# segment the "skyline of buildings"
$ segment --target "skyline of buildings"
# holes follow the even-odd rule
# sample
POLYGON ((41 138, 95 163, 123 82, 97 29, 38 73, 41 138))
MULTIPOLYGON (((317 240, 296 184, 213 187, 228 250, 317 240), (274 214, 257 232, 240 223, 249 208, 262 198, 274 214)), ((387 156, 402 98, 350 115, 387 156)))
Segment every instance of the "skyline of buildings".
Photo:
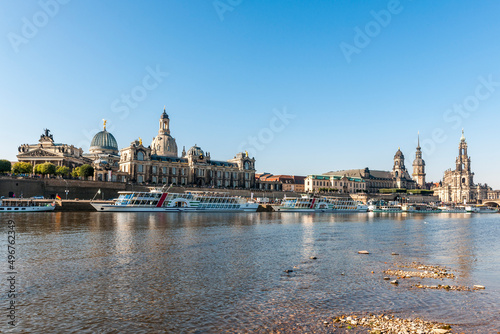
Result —
POLYGON ((426 182, 426 165, 422 154, 419 134, 411 174, 406 168, 404 155, 400 147, 394 156, 392 171, 372 170, 368 167, 361 169, 333 171, 321 174, 309 174, 305 176, 279 175, 275 176, 269 173, 256 174, 256 160, 245 152, 238 153, 231 159, 225 161, 213 160, 210 153, 204 151, 196 144, 186 151, 185 146, 179 156, 176 140, 171 136, 170 119, 164 108, 159 120, 158 134, 152 139, 151 145, 144 146, 141 138, 136 139, 127 147, 119 149, 116 139, 106 128, 106 121, 104 120, 103 130, 94 134, 88 154, 73 145, 55 143, 50 130, 45 129, 38 144, 21 144, 18 149, 18 161, 29 162, 33 165, 45 162, 52 162, 58 166, 66 166, 74 168, 83 164, 91 164, 94 168, 94 180, 146 184, 166 184, 201 187, 285 190, 315 192, 321 189, 328 189, 341 193, 351 193, 362 192, 375 193, 385 188, 422 189, 433 189, 440 198, 446 201, 472 200, 497 197, 499 192, 495 192, 486 184, 475 184, 463 128, 455 171, 446 170, 443 179, 435 182, 426 182))

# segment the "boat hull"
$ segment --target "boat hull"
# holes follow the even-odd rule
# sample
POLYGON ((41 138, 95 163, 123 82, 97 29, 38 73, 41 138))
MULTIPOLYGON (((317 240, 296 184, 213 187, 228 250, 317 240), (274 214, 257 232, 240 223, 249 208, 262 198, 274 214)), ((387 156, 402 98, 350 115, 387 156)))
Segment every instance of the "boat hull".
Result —
POLYGON ((144 206, 124 206, 118 205, 108 204, 90 203, 97 211, 102 212, 256 212, 259 205, 255 203, 242 204, 239 208, 226 209, 222 208, 208 208, 186 207, 166 207, 144 206))
POLYGON ((288 208, 277 205, 276 206, 272 206, 273 210, 277 212, 315 212, 336 213, 356 213, 367 212, 367 208, 361 209, 327 209, 305 208, 288 208))
POLYGON ((56 206, 22 206, 20 207, 16 206, 12 206, 6 207, 7 206, 3 206, 1 207, 0 208, 0 213, 18 213, 39 212, 47 212, 54 211, 55 207, 56 206))

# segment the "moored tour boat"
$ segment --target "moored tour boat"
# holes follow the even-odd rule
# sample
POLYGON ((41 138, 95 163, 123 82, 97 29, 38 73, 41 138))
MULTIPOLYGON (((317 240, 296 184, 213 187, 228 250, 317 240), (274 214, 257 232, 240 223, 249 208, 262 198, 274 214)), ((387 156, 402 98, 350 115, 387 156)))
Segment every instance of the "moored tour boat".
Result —
POLYGON ((441 212, 444 213, 467 213, 466 208, 465 206, 440 206, 439 209, 441 209, 441 212))
POLYGON ((384 205, 382 206, 377 207, 371 210, 373 211, 371 212, 388 213, 399 213, 403 212, 402 209, 402 207, 397 205, 384 205))
POLYGON ((373 202, 375 201, 370 201, 368 206, 368 210, 372 212, 393 213, 400 213, 402 212, 402 208, 400 204, 396 201, 392 202, 388 202, 381 200, 383 201, 373 202))
POLYGON ((469 213, 498 213, 498 209, 482 205, 469 205, 465 207, 466 212, 469 213))
POLYGON ((216 192, 201 192, 173 193, 163 192, 160 190, 153 190, 149 192, 119 192, 119 197, 112 204, 94 203, 90 203, 98 212, 255 212, 260 204, 237 196, 231 196, 226 193, 216 192))
POLYGON ((442 211, 440 208, 426 204, 406 204, 401 207, 403 213, 441 213, 442 211))
POLYGON ((349 198, 337 197, 324 197, 304 195, 299 198, 295 197, 285 198, 280 204, 272 205, 273 211, 284 212, 330 212, 334 213, 363 212, 368 212, 368 207, 362 203, 349 198))
POLYGON ((55 207, 55 202, 49 203, 39 203, 32 200, 23 200, 0 200, 0 213, 17 213, 24 212, 22 213, 31 212, 41 212, 54 211, 55 207))

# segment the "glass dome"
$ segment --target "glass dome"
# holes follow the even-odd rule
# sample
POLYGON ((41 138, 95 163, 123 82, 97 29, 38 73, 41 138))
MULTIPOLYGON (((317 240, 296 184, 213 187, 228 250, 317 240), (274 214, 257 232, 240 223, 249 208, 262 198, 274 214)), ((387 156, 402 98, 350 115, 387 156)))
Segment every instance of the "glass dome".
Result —
POLYGON ((118 151, 118 147, 117 142, 113 135, 105 130, 102 131, 97 133, 93 138, 91 142, 90 148, 91 150, 100 149, 109 149, 118 151))

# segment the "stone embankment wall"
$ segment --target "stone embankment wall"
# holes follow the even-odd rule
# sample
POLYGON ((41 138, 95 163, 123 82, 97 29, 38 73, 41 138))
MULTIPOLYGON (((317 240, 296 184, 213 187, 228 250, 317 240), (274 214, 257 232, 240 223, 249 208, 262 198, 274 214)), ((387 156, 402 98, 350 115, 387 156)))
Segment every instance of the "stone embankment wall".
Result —
MULTIPOLYGON (((23 199, 35 196, 43 196, 46 198, 53 198, 58 194, 62 199, 66 199, 66 190, 68 190, 68 199, 78 199, 82 200, 95 198, 96 199, 110 199, 118 197, 118 191, 149 191, 149 187, 117 182, 83 181, 79 180, 51 179, 32 179, 5 177, 0 177, 0 196, 9 197, 13 194, 18 198, 22 195, 23 199), (96 194, 100 188, 102 194, 96 194)), ((167 191, 172 192, 208 191, 227 192, 231 195, 236 196, 249 197, 253 194, 254 198, 262 197, 266 197, 271 200, 276 199, 280 199, 285 196, 290 197, 297 196, 297 194, 292 192, 284 192, 278 191, 274 192, 266 191, 227 189, 196 188, 172 187, 167 191)))
POLYGON ((102 193, 95 198, 112 198, 118 196, 118 191, 122 191, 126 190, 126 183, 120 183, 92 181, 53 179, 34 179, 12 178, 2 177, 0 180, 0 196, 11 197, 13 193, 18 198, 20 197, 27 198, 35 196, 43 196, 46 198, 54 198, 57 194, 64 199, 66 198, 66 190, 68 190, 68 199, 92 199, 100 188, 102 193))
MULTIPOLYGON (((68 190, 68 199, 81 199, 79 200, 94 199, 110 199, 118 197, 118 191, 149 191, 149 187, 117 182, 86 181, 78 180, 54 179, 38 179, 7 177, 0 177, 0 196, 9 197, 13 194, 18 198, 22 195, 25 198, 36 196, 43 196, 46 198, 53 198, 58 194, 62 199, 66 199, 66 190, 68 190), (96 194, 100 188, 102 194, 96 194)), ((269 198, 270 200, 281 199, 284 197, 295 197, 300 195, 292 192, 227 189, 199 188, 172 187, 167 191, 171 192, 208 191, 227 192, 231 195, 236 196, 249 197, 253 194, 254 198, 269 198)), ((388 201, 393 200, 398 196, 407 198, 410 202, 417 203, 438 202, 438 196, 428 196, 401 194, 353 194, 352 197, 365 203, 370 199, 378 200, 383 199, 388 201)), ((332 196, 348 197, 350 194, 332 194, 332 196)))

